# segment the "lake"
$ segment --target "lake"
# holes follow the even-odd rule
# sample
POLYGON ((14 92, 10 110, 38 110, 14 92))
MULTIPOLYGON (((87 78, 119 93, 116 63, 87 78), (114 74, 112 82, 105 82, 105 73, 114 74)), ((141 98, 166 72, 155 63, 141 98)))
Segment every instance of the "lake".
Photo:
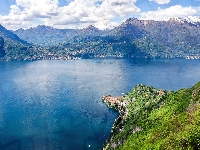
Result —
POLYGON ((169 90, 177 90, 183 88, 187 88, 192 86, 200 80, 200 60, 180 60, 182 59, 163 60, 133 59, 135 60, 115 59, 90 59, 86 60, 64 61, 50 61, 46 60, 42 61, 16 61, 6 62, 0 61, 0 149, 3 150, 91 150, 95 150, 99 149, 109 136, 113 122, 119 113, 107 107, 101 100, 101 96, 110 94, 114 96, 119 96, 130 91, 137 84, 143 83, 158 88, 169 90))

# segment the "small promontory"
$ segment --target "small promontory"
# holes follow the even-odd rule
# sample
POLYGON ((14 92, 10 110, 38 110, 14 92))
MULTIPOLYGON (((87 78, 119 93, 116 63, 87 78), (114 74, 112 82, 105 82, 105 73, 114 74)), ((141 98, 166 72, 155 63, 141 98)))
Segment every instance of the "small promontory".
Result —
POLYGON ((141 84, 135 86, 132 91, 127 94, 123 96, 119 96, 114 97, 110 95, 102 97, 102 101, 106 103, 110 107, 118 110, 119 114, 117 118, 114 122, 109 139, 108 139, 101 149, 106 150, 117 150, 115 149, 132 150, 163 149, 167 150, 180 149, 187 149, 196 150, 200 149, 200 83, 197 83, 194 87, 187 89, 182 89, 174 92, 157 89, 152 87, 141 84))

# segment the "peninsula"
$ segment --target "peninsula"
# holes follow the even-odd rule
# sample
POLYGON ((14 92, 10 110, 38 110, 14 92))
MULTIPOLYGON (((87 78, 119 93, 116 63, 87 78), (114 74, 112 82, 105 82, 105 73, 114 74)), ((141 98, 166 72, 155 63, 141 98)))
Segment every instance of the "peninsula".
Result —
POLYGON ((200 82, 191 88, 178 90, 179 91, 168 91, 157 89, 152 87, 141 84, 135 86, 132 91, 122 97, 103 96, 102 101, 106 103, 110 107, 118 110, 119 114, 115 120, 112 128, 110 137, 103 146, 102 149, 105 150, 119 149, 128 150, 128 149, 133 150, 140 149, 144 150, 149 149, 163 149, 167 150, 180 149, 188 149, 195 150, 200 149, 200 82))

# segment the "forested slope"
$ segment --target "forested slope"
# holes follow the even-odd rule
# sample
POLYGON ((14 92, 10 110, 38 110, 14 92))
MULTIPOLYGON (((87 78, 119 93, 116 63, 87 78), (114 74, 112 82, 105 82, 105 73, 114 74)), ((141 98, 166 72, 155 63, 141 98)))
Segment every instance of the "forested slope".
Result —
MULTIPOLYGON (((191 88, 178 90, 179 91, 172 92, 156 89, 152 87, 144 85, 138 85, 129 93, 120 99, 120 103, 115 104, 114 108, 119 111, 119 117, 115 121, 113 126, 111 135, 102 149, 119 149, 128 150, 126 149, 135 150, 145 150, 150 149, 154 150, 157 149, 162 150, 187 149, 196 150, 200 149, 200 82, 191 88)), ((107 102, 108 105, 112 107, 113 106, 111 103, 107 102)))

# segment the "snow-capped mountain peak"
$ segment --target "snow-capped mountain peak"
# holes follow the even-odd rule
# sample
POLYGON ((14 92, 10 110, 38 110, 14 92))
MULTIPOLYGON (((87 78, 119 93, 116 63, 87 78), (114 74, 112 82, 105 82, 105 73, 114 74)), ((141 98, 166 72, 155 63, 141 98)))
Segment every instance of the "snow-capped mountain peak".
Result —
POLYGON ((200 17, 196 16, 189 16, 184 18, 178 17, 174 17, 169 19, 169 21, 174 21, 182 23, 187 23, 193 26, 200 26, 200 17))
POLYGON ((200 24, 200 18, 197 16, 189 16, 185 18, 184 19, 184 20, 190 23, 198 23, 199 22, 200 24))

